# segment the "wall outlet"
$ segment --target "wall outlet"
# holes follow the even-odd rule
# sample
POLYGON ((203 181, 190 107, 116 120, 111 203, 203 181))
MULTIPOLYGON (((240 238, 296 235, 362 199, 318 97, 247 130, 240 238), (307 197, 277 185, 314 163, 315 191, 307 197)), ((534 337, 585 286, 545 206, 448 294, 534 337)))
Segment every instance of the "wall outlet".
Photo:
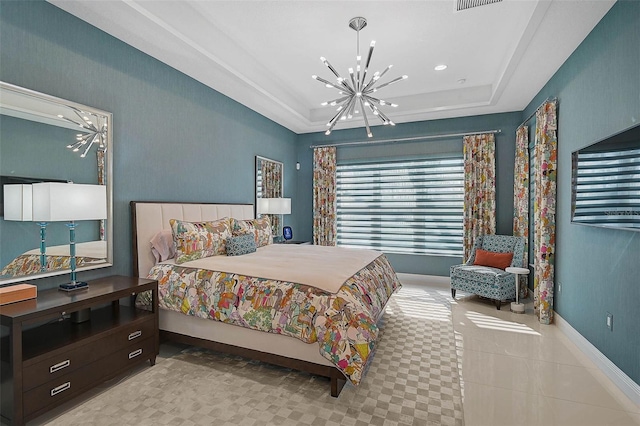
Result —
POLYGON ((611 331, 613 331, 613 316, 612 314, 607 312, 606 321, 607 328, 611 331))
POLYGON ((562 293, 562 283, 560 282, 558 282, 558 293, 562 293))

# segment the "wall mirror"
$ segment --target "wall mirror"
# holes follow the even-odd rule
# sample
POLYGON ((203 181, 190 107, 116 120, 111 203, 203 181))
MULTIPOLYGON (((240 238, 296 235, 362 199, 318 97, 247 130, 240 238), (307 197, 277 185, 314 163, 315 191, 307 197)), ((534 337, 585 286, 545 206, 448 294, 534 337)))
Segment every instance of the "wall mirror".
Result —
POLYGON ((44 224, 45 236, 43 245, 45 257, 41 257, 41 225, 25 217, 5 217, 5 204, 4 189, 6 185, 29 184, 41 182, 68 182, 106 186, 107 206, 107 220, 77 222, 76 241, 77 271, 96 269, 113 265, 112 222, 112 114, 104 111, 6 83, 0 81, 0 199, 0 285, 35 278, 66 274, 70 272, 69 239, 69 230, 65 222, 52 222, 44 224))
MULTIPOLYGON (((256 194, 255 211, 257 219, 264 214, 260 212, 258 200, 262 198, 283 198, 283 183, 284 165, 282 162, 259 156, 256 156, 255 174, 256 178, 256 194)), ((271 215, 272 227, 274 231, 274 236, 278 234, 281 227, 280 220, 280 215, 271 215)))

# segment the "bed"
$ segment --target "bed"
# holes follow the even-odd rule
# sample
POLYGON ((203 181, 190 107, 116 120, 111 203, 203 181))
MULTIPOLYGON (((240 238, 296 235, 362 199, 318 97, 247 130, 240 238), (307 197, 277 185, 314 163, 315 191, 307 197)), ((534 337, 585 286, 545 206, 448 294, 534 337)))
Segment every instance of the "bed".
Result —
MULTIPOLYGON (((40 257, 40 249, 36 248, 25 252, 15 258, 4 267, 0 272, 0 276, 7 276, 11 277, 31 275, 42 272, 40 257)), ((106 241, 91 241, 87 242, 76 243, 76 266, 79 268, 96 264, 104 263, 107 257, 107 245, 106 241)), ((70 244, 51 246, 46 248, 46 266, 44 270, 49 271, 70 269, 70 244)))
POLYGON ((378 252, 330 247, 269 244, 242 256, 212 256, 176 263, 177 258, 160 260, 149 242, 171 229, 171 221, 195 222, 236 220, 250 222, 254 217, 253 204, 218 204, 131 202, 133 233, 134 272, 137 276, 154 278, 159 280, 161 338, 242 356, 330 378, 332 396, 338 396, 345 382, 359 383, 374 352, 378 331, 377 324, 388 300, 400 284, 386 257, 378 252), (327 273, 338 268, 340 261, 357 265, 355 273, 345 272, 327 273), (324 270, 327 279, 311 276, 310 270, 324 270), (331 269, 321 262, 333 255, 329 251, 334 251, 331 269))

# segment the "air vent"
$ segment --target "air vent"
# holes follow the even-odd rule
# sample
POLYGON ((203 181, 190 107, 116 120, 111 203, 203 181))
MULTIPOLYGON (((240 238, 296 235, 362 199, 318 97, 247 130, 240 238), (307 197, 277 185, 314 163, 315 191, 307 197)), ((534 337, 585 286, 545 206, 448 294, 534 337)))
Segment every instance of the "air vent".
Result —
POLYGON ((456 11, 460 11, 480 6, 483 6, 494 3, 500 2, 503 0, 457 0, 456 11))

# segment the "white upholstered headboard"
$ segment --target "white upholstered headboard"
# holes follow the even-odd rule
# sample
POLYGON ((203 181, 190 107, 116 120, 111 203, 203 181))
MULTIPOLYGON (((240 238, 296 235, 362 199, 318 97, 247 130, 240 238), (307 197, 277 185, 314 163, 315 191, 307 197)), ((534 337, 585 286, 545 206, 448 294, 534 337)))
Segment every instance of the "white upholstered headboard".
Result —
POLYGON ((156 262, 151 251, 150 239, 163 229, 170 229, 169 219, 176 219, 194 222, 208 220, 214 220, 226 217, 232 217, 238 219, 254 219, 254 208, 252 204, 210 204, 159 202, 141 202, 131 201, 133 238, 134 276, 145 277, 156 262))

